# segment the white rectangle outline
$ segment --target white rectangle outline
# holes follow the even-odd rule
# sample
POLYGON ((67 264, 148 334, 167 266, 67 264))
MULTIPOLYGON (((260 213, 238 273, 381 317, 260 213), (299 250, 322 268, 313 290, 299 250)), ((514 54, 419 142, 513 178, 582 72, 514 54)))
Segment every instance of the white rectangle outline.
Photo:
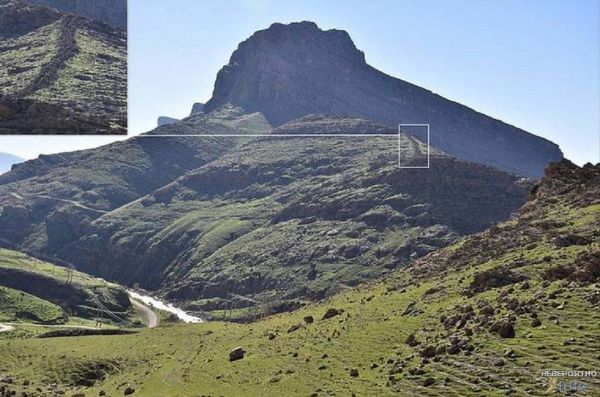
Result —
MULTIPOLYGON (((398 144, 398 167, 401 169, 430 169, 430 128, 429 124, 399 124, 397 136, 398 144), (427 166, 401 166, 401 127, 423 127, 423 126, 427 127, 427 166)), ((390 137, 395 134, 141 134, 131 138, 142 138, 183 137, 390 137)))
POLYGON ((430 125, 424 123, 422 124, 398 124, 398 166, 401 169, 430 169, 430 125), (400 145, 401 129, 403 127, 426 127, 427 135, 427 166, 401 166, 401 149, 400 145))

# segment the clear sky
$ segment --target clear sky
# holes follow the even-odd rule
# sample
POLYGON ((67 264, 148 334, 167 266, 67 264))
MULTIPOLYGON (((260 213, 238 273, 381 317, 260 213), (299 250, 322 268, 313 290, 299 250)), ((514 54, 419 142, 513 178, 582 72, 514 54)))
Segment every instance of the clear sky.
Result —
MULTIPOLYGON (((267 28, 272 22, 314 21, 323 29, 347 29, 359 49, 365 51, 367 62, 386 73, 421 86, 487 114, 558 143, 567 157, 580 164, 600 161, 600 13, 598 0, 505 0, 496 2, 473 0, 380 0, 374 1, 342 0, 129 0, 129 117, 130 133, 140 133, 154 128, 158 116, 186 117, 194 102, 204 102, 210 98, 216 74, 239 43, 257 30, 267 28)), ((79 138, 16 138, 0 138, 0 150, 28 157, 43 153, 95 146, 115 138, 99 138, 92 142, 79 138)))

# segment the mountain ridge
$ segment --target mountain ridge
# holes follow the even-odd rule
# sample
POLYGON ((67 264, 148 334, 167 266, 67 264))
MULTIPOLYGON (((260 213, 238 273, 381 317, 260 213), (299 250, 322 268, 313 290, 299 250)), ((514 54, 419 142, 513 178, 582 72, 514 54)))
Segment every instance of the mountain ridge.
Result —
POLYGON ((123 29, 127 28, 127 0, 104 0, 100 1, 96 0, 25 0, 30 3, 49 7, 66 12, 68 12, 99 21, 118 28, 123 29))
POLYGON ((545 163, 562 159, 562 153, 556 144, 493 118, 484 115, 456 102, 448 100, 430 91, 380 72, 366 63, 364 53, 356 48, 347 32, 334 29, 323 31, 315 23, 306 21, 285 25, 276 22, 267 29, 258 31, 241 43, 231 56, 230 61, 218 72, 212 97, 204 107, 208 112, 228 102, 250 112, 261 111, 273 126, 313 113, 362 117, 381 122, 394 129, 401 123, 428 123, 431 127, 432 145, 457 157, 486 164, 525 176, 537 177, 542 176, 545 163))

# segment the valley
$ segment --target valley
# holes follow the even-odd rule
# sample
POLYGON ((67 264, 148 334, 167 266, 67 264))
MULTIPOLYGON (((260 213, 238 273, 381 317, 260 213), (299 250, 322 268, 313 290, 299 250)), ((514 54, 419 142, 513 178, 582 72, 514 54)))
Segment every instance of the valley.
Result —
MULTIPOLYGON (((393 395, 442 396, 508 395, 543 396, 555 386, 555 379, 541 377, 541 370, 560 368, 586 371, 598 368, 599 277, 600 167, 588 165, 582 169, 566 161, 548 167, 547 176, 534 189, 530 199, 515 219, 504 222, 408 264, 381 279, 349 289, 327 299, 307 305, 291 313, 272 315, 248 325, 215 321, 142 330, 132 335, 37 339, 1 339, 0 354, 10 359, 2 367, 5 390, 31 390, 36 387, 53 392, 122 395, 126 389, 141 396, 245 395, 249 396, 353 394, 360 395, 393 395), (45 357, 31 365, 20 364, 33 357, 45 357), (83 368, 97 368, 87 373, 83 368), (20 386, 25 378, 28 386, 20 386)), ((596 377, 584 379, 590 390, 600 386, 596 377)))
MULTIPOLYGON (((216 76, 213 93, 206 103, 195 102, 188 117, 179 120, 162 116, 154 130, 95 148, 45 155, 24 162, 8 157, 6 173, 0 170, 0 397, 97 396, 311 396, 543 396, 554 393, 572 376, 555 376, 546 371, 580 371, 589 375, 576 378, 594 396, 600 388, 600 378, 587 373, 600 367, 600 164, 577 165, 564 158, 557 144, 373 68, 345 30, 319 28, 314 22, 275 23, 243 40, 216 76), (405 125, 416 123, 428 125, 426 139, 405 125)), ((126 2, 75 0, 0 0, 0 62, 8 66, 0 70, 0 133, 125 133, 126 95, 118 89, 126 83, 126 2)), ((152 66, 163 63, 153 53, 152 66)))
POLYGON ((495 169, 453 158, 431 147, 431 168, 426 170, 398 169, 398 149, 407 161, 422 162, 428 148, 410 135, 399 135, 381 124, 358 118, 315 115, 304 117, 272 130, 262 115, 229 106, 208 114, 196 114, 176 124, 159 127, 147 135, 88 151, 49 156, 24 163, 0 177, 0 195, 3 199, 0 236, 12 248, 47 258, 55 257, 83 271, 128 286, 138 284, 202 318, 217 318, 227 312, 231 320, 250 321, 267 305, 275 312, 289 310, 386 274, 414 259, 456 241, 462 235, 473 233, 507 217, 525 202, 532 181, 495 169), (464 196, 464 191, 478 190, 477 197, 464 196), (187 137, 188 130, 200 135, 187 137))
POLYGON ((96 331, 101 334, 103 329, 138 328, 145 326, 153 328, 159 325, 160 318, 172 323, 179 321, 177 317, 169 317, 174 310, 182 317, 186 317, 184 312, 136 292, 126 290, 119 286, 77 271, 72 268, 49 263, 22 253, 3 249, 0 252, 0 321, 3 332, 17 331, 22 337, 42 334, 53 329, 62 330, 76 329, 96 331))

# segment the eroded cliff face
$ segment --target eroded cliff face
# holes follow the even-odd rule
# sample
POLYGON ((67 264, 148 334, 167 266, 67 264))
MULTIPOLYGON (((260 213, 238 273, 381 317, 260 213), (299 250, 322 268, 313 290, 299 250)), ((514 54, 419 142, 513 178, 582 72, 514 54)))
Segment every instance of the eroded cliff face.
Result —
POLYGON ((546 163, 562 159, 562 152, 554 143, 482 114, 458 103, 446 99, 427 90, 380 72, 366 63, 364 53, 356 48, 348 33, 338 30, 323 31, 313 22, 274 24, 266 30, 259 31, 241 44, 218 74, 212 99, 204 106, 207 113, 227 103, 264 114, 271 124, 276 126, 308 114, 319 113, 362 117, 382 122, 394 129, 401 123, 430 123, 432 145, 456 157, 494 166, 503 170, 531 177, 541 177, 546 163))

